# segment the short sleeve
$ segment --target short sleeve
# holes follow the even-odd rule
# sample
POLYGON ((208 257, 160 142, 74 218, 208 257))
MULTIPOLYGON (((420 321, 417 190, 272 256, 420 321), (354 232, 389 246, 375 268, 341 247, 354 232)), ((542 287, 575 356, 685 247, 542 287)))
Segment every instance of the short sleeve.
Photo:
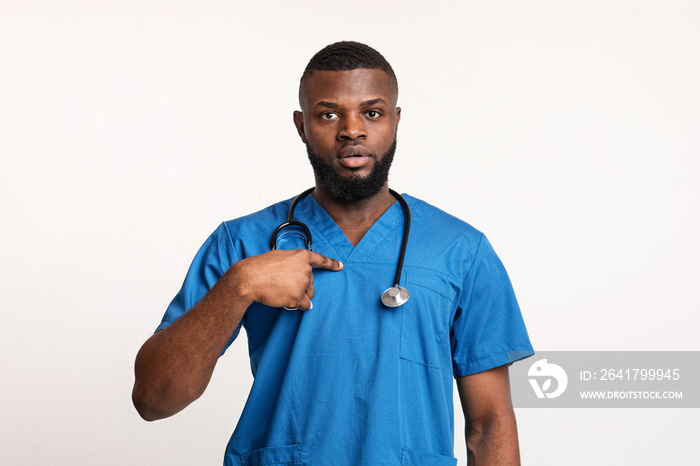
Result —
MULTIPOLYGON (((229 233, 223 222, 207 239, 194 257, 181 288, 168 307, 162 321, 155 331, 157 332, 165 328, 182 316, 198 303, 238 258, 233 248, 229 233)), ((242 321, 235 330, 226 346, 227 349, 239 333, 242 321)))
POLYGON ((452 327, 451 340, 453 363, 454 376, 466 376, 510 363, 534 354, 520 310, 510 281, 503 265, 485 236, 481 235, 481 239, 472 263, 468 270, 459 299, 459 304, 452 327), (517 356, 512 355, 517 352, 517 356))

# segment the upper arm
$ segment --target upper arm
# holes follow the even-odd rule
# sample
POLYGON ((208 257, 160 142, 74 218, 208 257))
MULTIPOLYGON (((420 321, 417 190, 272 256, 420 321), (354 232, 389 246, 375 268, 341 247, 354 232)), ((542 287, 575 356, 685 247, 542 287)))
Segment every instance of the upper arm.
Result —
POLYGON ((520 460, 516 422, 514 412, 510 402, 508 372, 508 366, 504 365, 489 370, 458 378, 457 385, 466 421, 466 437, 468 465, 504 465, 520 466, 520 460))
POLYGON ((486 423, 490 420, 503 415, 509 416, 513 413, 510 399, 508 369, 506 364, 489 370, 462 377, 457 377, 457 387, 466 421, 468 425, 486 423))
MULTIPOLYGON (((452 326, 451 340, 454 376, 461 377, 484 372, 492 368, 505 365, 533 354, 524 321, 506 270, 487 239, 482 235, 463 282, 452 326)), ((491 374, 478 377, 492 377, 491 374)))

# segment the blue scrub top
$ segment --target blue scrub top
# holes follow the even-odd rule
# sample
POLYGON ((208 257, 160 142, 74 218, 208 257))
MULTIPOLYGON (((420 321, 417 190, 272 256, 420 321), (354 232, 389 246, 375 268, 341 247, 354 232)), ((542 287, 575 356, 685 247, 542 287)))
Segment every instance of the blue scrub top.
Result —
MULTIPOLYGON (((344 262, 343 271, 314 270, 315 294, 311 311, 291 311, 253 303, 228 343, 234 340, 242 325, 246 330, 254 383, 240 419, 226 450, 224 465, 301 464, 322 465, 454 465, 453 376, 465 376, 513 362, 508 353, 517 351, 521 358, 534 353, 507 273, 484 235, 466 223, 418 199, 405 195, 413 216, 401 281, 410 293, 410 300, 399 308, 386 308, 379 299, 383 291, 393 284, 404 226, 403 210, 398 202, 386 211, 355 247, 311 195, 301 200, 296 209, 294 218, 305 223, 311 231, 314 251, 344 262)), ((277 225, 286 220, 291 199, 254 214, 224 223, 206 240, 193 261, 182 288, 171 303, 158 330, 168 326, 198 302, 234 262, 269 251, 270 236, 277 225)), ((289 228, 278 240, 279 249, 304 248, 303 236, 289 228)))

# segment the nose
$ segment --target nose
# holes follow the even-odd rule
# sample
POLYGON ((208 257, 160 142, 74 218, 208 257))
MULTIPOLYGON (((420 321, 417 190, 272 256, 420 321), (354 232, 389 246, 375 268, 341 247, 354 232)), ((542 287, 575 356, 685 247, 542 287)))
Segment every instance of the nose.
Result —
POLYGON ((339 140, 348 139, 353 140, 366 137, 366 132, 365 123, 361 115, 350 115, 343 119, 343 123, 339 129, 338 136, 339 140))

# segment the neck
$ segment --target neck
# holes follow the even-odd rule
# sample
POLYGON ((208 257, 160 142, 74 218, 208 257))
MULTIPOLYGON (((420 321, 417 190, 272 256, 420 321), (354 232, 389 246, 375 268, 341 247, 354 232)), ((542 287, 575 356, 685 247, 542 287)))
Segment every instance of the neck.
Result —
POLYGON ((333 219, 353 245, 357 245, 364 235, 372 226, 396 200, 389 191, 387 182, 382 188, 380 192, 370 198, 353 202, 346 202, 336 198, 321 185, 317 181, 316 188, 312 194, 316 201, 329 215, 333 219))

